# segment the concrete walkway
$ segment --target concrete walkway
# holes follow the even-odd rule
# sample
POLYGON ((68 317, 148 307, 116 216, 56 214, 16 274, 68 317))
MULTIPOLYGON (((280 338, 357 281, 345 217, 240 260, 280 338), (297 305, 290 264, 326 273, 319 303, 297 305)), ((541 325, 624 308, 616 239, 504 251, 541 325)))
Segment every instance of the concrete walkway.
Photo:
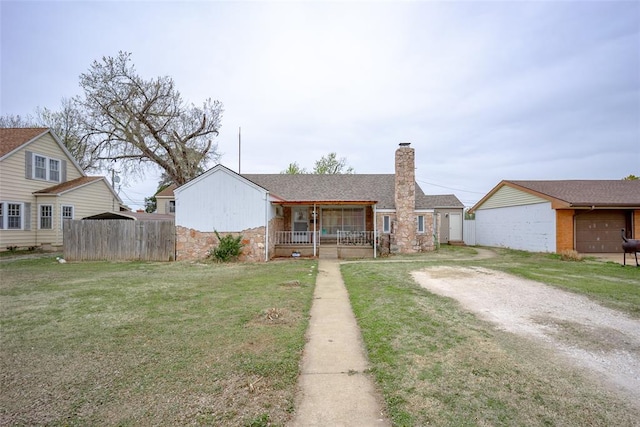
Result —
POLYGON ((310 313, 311 317, 302 362, 302 372, 299 380, 295 416, 289 426, 390 426, 389 422, 383 415, 380 403, 382 400, 375 388, 372 378, 365 371, 368 367, 359 327, 351 308, 347 292, 339 270, 339 262, 335 260, 320 259, 318 269, 318 274, 312 307, 310 313))

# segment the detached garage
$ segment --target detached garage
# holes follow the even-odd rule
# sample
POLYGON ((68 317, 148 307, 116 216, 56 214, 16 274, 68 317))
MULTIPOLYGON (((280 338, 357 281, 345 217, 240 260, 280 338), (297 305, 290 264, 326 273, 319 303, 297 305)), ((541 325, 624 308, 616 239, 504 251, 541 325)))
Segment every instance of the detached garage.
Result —
POLYGON ((476 240, 479 245, 494 246, 539 252, 560 252, 564 250, 575 250, 581 253, 612 253, 621 252, 621 229, 625 229, 627 238, 639 238, 640 234, 640 181, 614 180, 505 181, 495 187, 469 211, 476 213, 476 240))

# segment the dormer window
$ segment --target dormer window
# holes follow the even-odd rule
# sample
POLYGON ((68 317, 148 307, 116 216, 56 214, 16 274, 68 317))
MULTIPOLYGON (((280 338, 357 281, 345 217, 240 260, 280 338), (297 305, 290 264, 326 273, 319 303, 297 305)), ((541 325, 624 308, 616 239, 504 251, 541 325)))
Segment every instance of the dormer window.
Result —
POLYGON ((35 153, 33 155, 33 179, 43 180, 57 182, 61 182, 61 160, 49 158, 35 153))

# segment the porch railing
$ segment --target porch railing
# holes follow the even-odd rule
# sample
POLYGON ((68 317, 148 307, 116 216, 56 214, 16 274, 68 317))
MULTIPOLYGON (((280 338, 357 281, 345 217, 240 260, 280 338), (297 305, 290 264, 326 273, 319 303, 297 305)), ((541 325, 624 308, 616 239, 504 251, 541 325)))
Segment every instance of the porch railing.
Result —
MULTIPOLYGON (((320 232, 307 231, 277 231, 275 234, 275 245, 313 245, 315 240, 319 246, 321 240, 316 237, 320 236, 320 232)), ((375 231, 338 231, 334 245, 343 246, 373 246, 375 239, 375 231)), ((327 243, 323 240, 325 244, 327 243)))
POLYGON ((315 238, 316 232, 310 231, 277 231, 275 237, 276 241, 275 242, 276 245, 298 245, 313 244, 315 238))
POLYGON ((350 245, 359 246, 372 246, 374 242, 375 238, 375 232, 371 231, 338 231, 337 240, 337 244, 340 246, 346 246, 350 245))

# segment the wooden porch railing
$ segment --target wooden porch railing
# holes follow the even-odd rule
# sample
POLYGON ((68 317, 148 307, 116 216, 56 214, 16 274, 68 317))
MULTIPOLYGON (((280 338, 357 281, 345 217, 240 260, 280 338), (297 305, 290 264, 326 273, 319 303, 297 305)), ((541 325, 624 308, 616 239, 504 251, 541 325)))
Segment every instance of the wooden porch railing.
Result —
MULTIPOLYGON (((319 246, 321 242, 326 245, 325 240, 318 238, 321 233, 310 231, 277 231, 275 234, 275 245, 282 245, 297 246, 304 245, 313 245, 315 240, 319 246)), ((375 239, 375 231, 338 231, 337 239, 331 244, 341 246, 373 246, 375 239)))
POLYGON ((346 246, 350 245, 359 246, 373 246, 375 239, 375 231, 338 231, 337 244, 340 246, 346 246))
POLYGON ((319 233, 311 231, 277 231, 275 237, 275 244, 278 245, 312 245, 315 239, 315 236, 319 233))

